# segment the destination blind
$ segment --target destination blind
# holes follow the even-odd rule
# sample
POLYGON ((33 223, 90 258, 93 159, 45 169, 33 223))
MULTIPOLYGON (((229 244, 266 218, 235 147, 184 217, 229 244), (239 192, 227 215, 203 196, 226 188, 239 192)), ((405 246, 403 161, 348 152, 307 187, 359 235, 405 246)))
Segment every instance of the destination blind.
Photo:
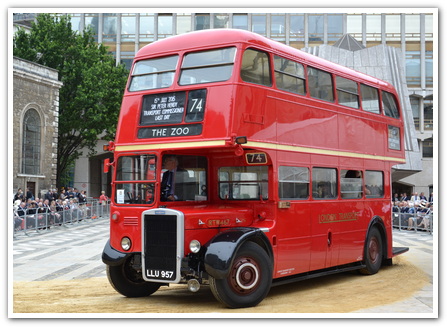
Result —
POLYGON ((185 107, 186 92, 174 92, 176 93, 171 93, 148 95, 144 97, 143 102, 140 119, 140 125, 145 126, 165 124, 182 123, 185 107))
POLYGON ((184 92, 174 92, 170 93, 146 95, 143 99, 143 103, 140 118, 140 126, 147 126, 182 123, 184 117, 184 122, 198 122, 203 121, 205 112, 206 94, 206 89, 188 91, 188 95, 184 92))

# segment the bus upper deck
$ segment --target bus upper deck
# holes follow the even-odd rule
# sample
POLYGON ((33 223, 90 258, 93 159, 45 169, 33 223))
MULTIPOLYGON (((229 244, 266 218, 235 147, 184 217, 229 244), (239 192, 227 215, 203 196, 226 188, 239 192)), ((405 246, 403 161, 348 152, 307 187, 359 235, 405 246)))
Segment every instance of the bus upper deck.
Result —
POLYGON ((403 130, 398 98, 392 86, 388 83, 330 62, 246 31, 234 30, 210 30, 190 33, 158 41, 144 47, 137 53, 123 100, 115 145, 117 151, 129 151, 194 147, 217 147, 234 146, 234 136, 245 136, 249 142, 244 147, 279 149, 340 156, 370 158, 400 163, 404 161, 403 130))

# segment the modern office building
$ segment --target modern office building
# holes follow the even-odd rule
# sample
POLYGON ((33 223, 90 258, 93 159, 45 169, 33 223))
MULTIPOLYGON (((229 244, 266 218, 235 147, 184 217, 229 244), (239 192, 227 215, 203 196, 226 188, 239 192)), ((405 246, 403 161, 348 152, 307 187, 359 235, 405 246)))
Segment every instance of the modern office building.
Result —
MULTIPOLYGON (((380 45, 396 48, 403 61, 402 67, 409 99, 412 128, 414 132, 411 136, 417 139, 416 146, 421 161, 418 169, 400 180, 395 184, 399 191, 410 193, 421 192, 428 194, 433 191, 434 119, 438 108, 434 108, 434 67, 436 67, 437 35, 437 9, 427 10, 417 9, 398 12, 373 12, 360 8, 354 13, 324 12, 324 7, 312 12, 307 9, 294 8, 282 13, 260 12, 242 13, 239 8, 232 13, 203 12, 199 13, 183 12, 145 12, 138 10, 134 13, 115 12, 107 13, 70 13, 73 29, 80 32, 89 27, 93 29, 96 41, 107 46, 116 59, 117 63, 123 63, 129 68, 136 52, 145 45, 160 39, 196 30, 216 28, 234 28, 252 31, 299 49, 338 44, 340 47, 340 40, 347 35, 356 40, 361 47, 368 48, 380 45)), ((75 170, 75 183, 87 185, 94 171, 82 169, 79 173, 75 170)), ((15 15, 14 23, 25 22, 27 14, 15 15)), ((104 189, 107 185, 107 180, 96 182, 104 189)), ((85 163, 92 162, 92 158, 84 158, 85 163)), ((90 195, 100 190, 95 188, 90 191, 90 195)), ((99 169, 100 165, 94 165, 99 169)))

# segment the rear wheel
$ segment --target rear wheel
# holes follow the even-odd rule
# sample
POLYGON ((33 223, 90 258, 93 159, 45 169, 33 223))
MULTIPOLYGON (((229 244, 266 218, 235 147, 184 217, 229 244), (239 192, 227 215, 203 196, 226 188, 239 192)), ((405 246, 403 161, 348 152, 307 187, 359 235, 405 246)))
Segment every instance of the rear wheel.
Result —
POLYGON ((255 306, 262 301, 269 292, 272 280, 272 265, 269 257, 265 251, 258 245, 252 242, 247 242, 241 246, 230 268, 228 276, 224 279, 216 279, 210 276, 210 287, 215 298, 225 305, 232 308, 238 308, 255 306))
POLYGON ((123 295, 127 297, 143 297, 148 296, 152 294, 158 290, 161 284, 157 283, 148 282, 143 279, 141 270, 136 270, 133 265, 133 257, 131 257, 122 264, 117 266, 111 266, 107 265, 107 275, 110 283, 116 291, 123 295))
POLYGON ((364 262, 366 266, 360 270, 361 274, 370 275, 377 273, 380 269, 382 264, 383 256, 382 235, 376 227, 372 227, 369 231, 365 246, 364 253, 364 262))

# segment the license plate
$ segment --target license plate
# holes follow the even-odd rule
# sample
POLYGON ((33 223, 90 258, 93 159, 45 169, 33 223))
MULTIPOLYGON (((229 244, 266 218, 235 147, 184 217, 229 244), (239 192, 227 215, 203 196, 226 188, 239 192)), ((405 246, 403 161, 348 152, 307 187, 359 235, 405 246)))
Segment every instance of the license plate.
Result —
POLYGON ((158 270, 151 269, 147 269, 146 272, 146 277, 149 279, 160 279, 171 280, 174 274, 174 271, 158 270))

